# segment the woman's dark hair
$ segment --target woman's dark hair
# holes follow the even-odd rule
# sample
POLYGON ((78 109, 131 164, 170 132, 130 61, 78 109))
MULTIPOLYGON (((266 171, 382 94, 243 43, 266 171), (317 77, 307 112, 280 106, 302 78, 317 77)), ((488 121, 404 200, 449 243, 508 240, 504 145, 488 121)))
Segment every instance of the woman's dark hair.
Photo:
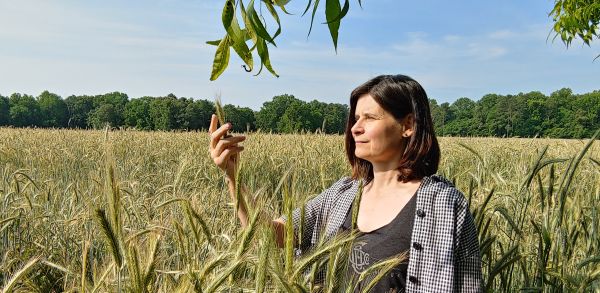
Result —
POLYGON ((371 163, 355 156, 355 144, 351 129, 356 122, 355 115, 357 101, 363 96, 369 94, 385 111, 389 113, 399 122, 409 114, 413 114, 413 132, 405 146, 404 152, 398 166, 400 174, 398 179, 404 182, 425 177, 437 173, 440 157, 440 151, 437 139, 434 132, 434 128, 429 107, 429 102, 425 91, 417 81, 405 75, 380 75, 355 88, 350 97, 350 110, 345 131, 345 146, 348 159, 352 167, 352 179, 363 179, 369 183, 373 178, 373 168, 371 163))

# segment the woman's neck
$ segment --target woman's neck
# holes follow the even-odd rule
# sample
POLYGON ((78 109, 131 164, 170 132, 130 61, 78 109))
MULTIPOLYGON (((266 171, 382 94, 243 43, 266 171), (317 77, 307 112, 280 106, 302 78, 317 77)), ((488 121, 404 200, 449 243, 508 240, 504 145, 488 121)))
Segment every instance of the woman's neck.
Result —
POLYGON ((403 194, 405 190, 412 195, 411 191, 416 190, 420 184, 421 180, 418 179, 405 182, 398 180, 400 173, 396 168, 391 168, 374 168, 373 172, 374 176, 372 180, 366 185, 364 190, 371 194, 377 195, 396 194, 403 194))

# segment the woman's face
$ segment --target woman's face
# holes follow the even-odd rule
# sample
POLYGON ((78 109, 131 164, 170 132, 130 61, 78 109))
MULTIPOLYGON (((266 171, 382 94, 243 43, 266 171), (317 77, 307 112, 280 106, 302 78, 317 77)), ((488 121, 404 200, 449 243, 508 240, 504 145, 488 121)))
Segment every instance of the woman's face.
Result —
POLYGON ((355 123, 351 129, 355 144, 355 156, 373 163, 396 163, 400 161, 404 150, 403 140, 412 135, 412 115, 407 115, 400 124, 391 114, 387 112, 373 99, 371 95, 367 94, 358 99, 355 112, 355 123))

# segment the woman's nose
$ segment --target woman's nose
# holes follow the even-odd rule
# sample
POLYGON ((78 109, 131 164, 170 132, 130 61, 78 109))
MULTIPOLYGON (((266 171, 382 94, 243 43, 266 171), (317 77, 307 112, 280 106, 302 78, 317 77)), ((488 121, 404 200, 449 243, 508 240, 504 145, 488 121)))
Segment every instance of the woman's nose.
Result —
POLYGON ((362 125, 357 121, 358 122, 355 122, 351 129, 351 132, 354 134, 358 134, 362 133, 363 129, 362 125))

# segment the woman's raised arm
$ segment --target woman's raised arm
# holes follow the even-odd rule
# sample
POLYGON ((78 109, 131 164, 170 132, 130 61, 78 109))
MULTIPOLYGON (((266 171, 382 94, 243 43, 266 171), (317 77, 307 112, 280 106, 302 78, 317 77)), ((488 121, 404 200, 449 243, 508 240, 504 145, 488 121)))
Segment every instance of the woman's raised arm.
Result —
MULTIPOLYGON (((244 150, 244 146, 237 145, 247 138, 242 135, 233 136, 226 133, 232 128, 231 123, 227 123, 217 128, 218 121, 217 116, 213 114, 211 118, 209 129, 210 138, 209 145, 209 149, 210 155, 213 161, 219 168, 225 172, 225 178, 232 201, 236 196, 235 192, 236 180, 235 176, 239 160, 239 153, 244 150)), ((282 248, 285 230, 283 221, 279 219, 271 221, 276 236, 278 245, 282 248)), ((242 201, 239 206, 237 215, 240 221, 242 227, 246 227, 248 223, 248 215, 247 208, 242 201)))

